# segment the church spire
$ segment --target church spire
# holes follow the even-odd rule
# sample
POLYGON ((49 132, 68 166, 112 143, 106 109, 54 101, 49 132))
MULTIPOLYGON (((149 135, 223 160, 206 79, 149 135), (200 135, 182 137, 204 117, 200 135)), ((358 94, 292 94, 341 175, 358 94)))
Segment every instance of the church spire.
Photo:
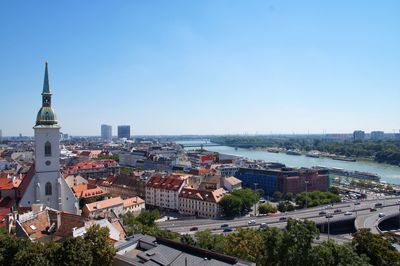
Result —
POLYGON ((36 124, 36 126, 52 126, 57 125, 57 119, 55 114, 52 108, 51 107, 51 94, 49 81, 48 68, 48 63, 46 60, 45 65, 45 72, 43 88, 42 95, 42 106, 37 115, 36 124))
POLYGON ((50 89, 49 79, 48 74, 48 61, 46 61, 45 64, 45 74, 44 79, 43 90, 42 95, 45 94, 51 94, 50 89))

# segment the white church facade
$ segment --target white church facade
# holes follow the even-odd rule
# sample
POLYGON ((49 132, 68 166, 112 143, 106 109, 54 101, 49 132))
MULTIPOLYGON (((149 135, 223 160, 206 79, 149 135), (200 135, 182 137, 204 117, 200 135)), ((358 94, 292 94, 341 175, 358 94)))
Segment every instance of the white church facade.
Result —
POLYGON ((42 204, 51 208, 66 212, 77 214, 79 213, 79 206, 78 201, 69 187, 60 171, 60 128, 54 111, 51 106, 51 95, 48 73, 48 65, 46 61, 44 82, 42 96, 42 106, 37 115, 36 124, 33 128, 35 137, 35 174, 30 181, 28 186, 19 204, 21 207, 29 207, 33 204, 42 204))

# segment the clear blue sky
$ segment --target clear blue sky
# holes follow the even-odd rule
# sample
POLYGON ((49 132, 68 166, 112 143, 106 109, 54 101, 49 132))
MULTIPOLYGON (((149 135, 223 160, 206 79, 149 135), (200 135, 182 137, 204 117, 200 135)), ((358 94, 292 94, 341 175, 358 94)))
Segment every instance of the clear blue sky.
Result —
POLYGON ((400 1, 353 1, 347 0, 325 1, 254 1, 248 0, 150 1, 10 1, 0 1, 0 127, 5 135, 32 135, 36 114, 40 107, 45 60, 49 61, 50 80, 53 92, 53 104, 63 131, 72 135, 99 135, 101 123, 111 124, 115 135, 117 124, 132 124, 132 134, 167 134, 294 133, 351 132, 355 129, 392 131, 400 128, 400 1))

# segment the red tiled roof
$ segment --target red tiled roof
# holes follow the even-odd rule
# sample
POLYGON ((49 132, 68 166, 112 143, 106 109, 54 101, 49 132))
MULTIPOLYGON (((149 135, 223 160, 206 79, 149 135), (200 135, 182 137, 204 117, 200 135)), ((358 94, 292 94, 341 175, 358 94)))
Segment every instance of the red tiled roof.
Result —
POLYGON ((39 213, 32 219, 26 221, 21 224, 24 229, 28 235, 30 237, 35 240, 40 238, 44 236, 45 235, 41 232, 45 232, 48 229, 50 225, 49 218, 47 211, 42 211, 44 212, 39 213))
POLYGON ((184 188, 179 195, 179 197, 183 198, 187 198, 191 199, 204 201, 209 202, 218 203, 227 192, 222 188, 212 191, 203 190, 199 190, 190 188, 184 188))
POLYGON ((121 197, 115 197, 117 198, 113 198, 105 200, 95 202, 91 203, 85 205, 84 208, 87 208, 89 212, 101 209, 109 208, 115 206, 122 204, 123 204, 121 197))
POLYGON ((13 178, 2 177, 1 179, 0 177, 0 190, 9 190, 14 188, 18 188, 21 183, 21 180, 19 178, 15 178, 13 181, 13 178))
POLYGON ((163 189, 177 191, 181 187, 184 182, 184 180, 178 178, 173 176, 168 176, 164 177, 158 176, 152 176, 148 182, 147 181, 146 187, 163 189))
POLYGON ((105 192, 99 187, 98 186, 84 183, 71 187, 74 193, 77 198, 87 198, 99 195, 105 194, 105 192))
POLYGON ((141 204, 143 204, 145 201, 139 197, 135 196, 137 197, 133 197, 123 200, 124 209, 125 208, 136 205, 141 204))
POLYGON ((109 166, 116 166, 119 164, 114 160, 108 159, 104 159, 102 160, 96 160, 84 161, 72 166, 67 166, 65 169, 66 171, 83 170, 98 169, 105 168, 109 166))

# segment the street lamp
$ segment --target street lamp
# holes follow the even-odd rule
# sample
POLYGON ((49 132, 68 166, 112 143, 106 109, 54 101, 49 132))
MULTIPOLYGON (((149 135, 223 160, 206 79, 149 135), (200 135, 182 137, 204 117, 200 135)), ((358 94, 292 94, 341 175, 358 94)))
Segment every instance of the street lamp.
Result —
POLYGON ((330 239, 330 216, 329 215, 325 217, 328 219, 328 242, 330 239))
MULTIPOLYGON (((256 212, 257 208, 257 203, 256 201, 254 208, 254 214, 256 217, 257 213, 256 214, 257 210, 256 212)), ((259 183, 254 183, 254 191, 256 194, 256 188, 258 184, 259 183)))

